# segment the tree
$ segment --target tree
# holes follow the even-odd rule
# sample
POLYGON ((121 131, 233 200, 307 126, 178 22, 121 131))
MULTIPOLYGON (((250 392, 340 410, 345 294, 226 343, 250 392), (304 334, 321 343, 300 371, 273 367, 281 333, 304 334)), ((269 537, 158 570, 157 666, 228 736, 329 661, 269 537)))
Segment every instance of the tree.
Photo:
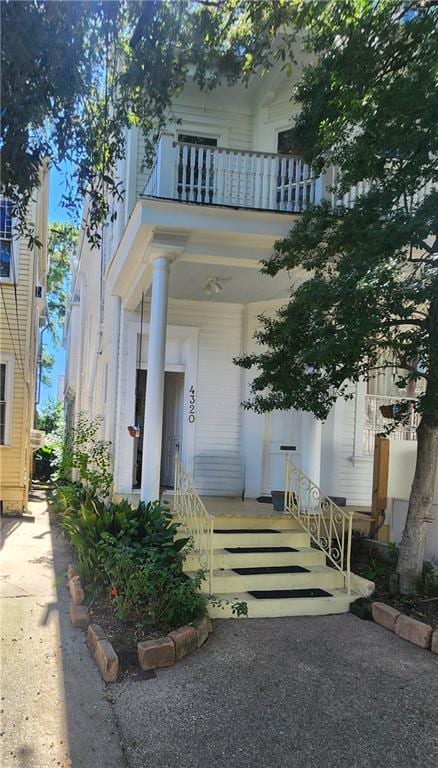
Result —
MULTIPOLYGON (((333 164, 340 169, 333 199, 340 200, 353 186, 365 180, 368 185, 352 206, 325 203, 306 212, 286 239, 276 243, 273 257, 262 265, 264 274, 275 275, 281 270, 304 269, 308 277, 274 318, 264 318, 257 339, 264 347, 255 354, 239 358, 238 365, 258 368, 247 407, 260 411, 295 408, 311 411, 323 420, 338 396, 349 397, 348 382, 371 379, 380 371, 397 366, 400 387, 422 380, 425 387, 415 406, 421 415, 415 473, 398 564, 401 592, 414 593, 420 578, 437 468, 438 442, 438 195, 436 188, 438 174, 436 65, 438 60, 437 13, 432 3, 404 3, 393 0, 346 0, 342 3, 332 0, 322 3, 298 3, 291 5, 291 22, 301 31, 310 60, 294 93, 301 108, 294 127, 294 145, 319 174, 333 164)), ((398 418, 405 418, 407 406, 399 408, 398 418)))
POLYGON ((229 11, 222 11, 222 2, 163 2, 152 0, 93 0, 89 2, 33 0, 4 0, 0 7, 2 28, 9 33, 2 36, 2 147, 0 173, 2 193, 10 199, 21 230, 33 241, 35 237, 26 218, 26 211, 34 190, 39 184, 39 170, 42 160, 47 158, 56 166, 66 159, 72 169, 63 203, 74 212, 87 195, 89 202, 86 230, 91 243, 100 244, 100 226, 111 216, 111 203, 125 192, 117 175, 117 166, 125 154, 125 129, 136 126, 144 132, 147 159, 152 157, 157 134, 171 113, 171 98, 182 88, 191 65, 195 80, 203 87, 213 87, 224 73, 231 83, 241 76, 241 55, 236 44, 224 46, 225 37, 235 13, 234 2, 229 2, 229 11))

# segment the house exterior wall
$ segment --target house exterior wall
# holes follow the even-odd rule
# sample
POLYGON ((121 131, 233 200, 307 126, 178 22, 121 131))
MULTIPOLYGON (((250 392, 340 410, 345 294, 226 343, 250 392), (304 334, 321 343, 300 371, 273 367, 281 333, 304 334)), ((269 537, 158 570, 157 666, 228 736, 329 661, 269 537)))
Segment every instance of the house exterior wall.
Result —
POLYGON ((47 274, 47 207, 48 173, 45 167, 41 174, 41 185, 29 208, 28 217, 29 223, 35 226, 35 230, 42 244, 41 248, 30 248, 25 237, 14 240, 13 249, 16 271, 15 291, 13 281, 1 281, 2 307, 0 314, 0 358, 8 363, 11 377, 9 391, 10 402, 9 407, 10 425, 5 445, 0 445, 0 497, 4 513, 21 513, 26 508, 31 474, 32 451, 30 441, 30 433, 34 425, 36 383, 37 379, 37 356, 39 349, 39 325, 44 322, 44 311, 35 296, 35 285, 42 285, 45 290, 47 274))

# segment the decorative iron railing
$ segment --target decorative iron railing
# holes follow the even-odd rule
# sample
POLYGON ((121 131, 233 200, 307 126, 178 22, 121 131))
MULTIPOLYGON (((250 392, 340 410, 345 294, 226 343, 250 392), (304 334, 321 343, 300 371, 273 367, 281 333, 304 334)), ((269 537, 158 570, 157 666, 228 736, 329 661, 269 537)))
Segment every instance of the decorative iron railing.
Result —
POLYGON ((333 566, 343 574, 348 594, 351 594, 351 556, 352 522, 353 513, 340 508, 329 498, 325 496, 319 487, 296 466, 286 458, 285 511, 292 515, 309 535, 312 541, 322 550, 333 566))
POLYGON ((176 515, 183 525, 192 540, 194 549, 197 554, 201 568, 206 571, 208 580, 210 595, 213 590, 213 517, 208 513, 189 476, 184 470, 180 462, 178 454, 175 454, 174 507, 176 515))
POLYGON ((403 404, 408 404, 408 409, 401 423, 397 424, 387 435, 390 439, 397 440, 404 440, 413 441, 417 439, 416 433, 420 420, 420 415, 410 404, 415 403, 415 398, 374 395, 365 395, 364 445, 363 446, 364 454, 371 455, 374 453, 374 448, 375 436, 378 434, 385 434, 392 423, 389 419, 384 417, 380 410, 382 406, 392 406, 395 408, 403 404))

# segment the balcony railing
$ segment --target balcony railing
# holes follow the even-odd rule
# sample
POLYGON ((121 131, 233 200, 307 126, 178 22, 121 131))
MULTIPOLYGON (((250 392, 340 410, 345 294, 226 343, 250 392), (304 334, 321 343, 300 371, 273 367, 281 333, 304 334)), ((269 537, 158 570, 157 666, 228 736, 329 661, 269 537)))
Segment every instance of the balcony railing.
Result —
MULTIPOLYGON (((393 423, 389 419, 384 417, 380 410, 381 406, 396 406, 405 403, 409 404, 415 402, 415 398, 383 396, 377 395, 365 395, 365 402, 364 445, 364 453, 371 456, 374 452, 375 435, 380 434, 384 434, 388 428, 393 423)), ((406 440, 413 441, 417 439, 416 434, 420 419, 420 414, 412 408, 408 408, 408 412, 402 423, 396 425, 394 429, 388 434, 389 438, 395 440, 406 440)))
POLYGON ((206 205, 217 205, 287 212, 300 212, 316 201, 318 186, 309 166, 297 157, 266 153, 242 151, 182 142, 175 142, 171 136, 162 133, 158 146, 156 159, 149 173, 143 195, 206 205))

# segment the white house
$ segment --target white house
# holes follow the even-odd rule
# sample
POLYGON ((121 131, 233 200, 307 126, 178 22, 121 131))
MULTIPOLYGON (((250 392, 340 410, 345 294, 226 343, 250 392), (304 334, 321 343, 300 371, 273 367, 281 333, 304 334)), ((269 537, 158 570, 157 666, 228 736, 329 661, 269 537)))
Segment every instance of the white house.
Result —
MULTIPOLYGON (((354 399, 337 402, 324 425, 308 413, 292 411, 261 415, 242 410, 252 374, 233 365, 233 358, 254 348, 254 335, 260 313, 273 313, 287 298, 291 287, 304 278, 299 272, 270 278, 260 274, 260 260, 269 257, 274 243, 293 227, 307 203, 328 195, 331 178, 313 178, 309 168, 292 151, 289 131, 294 108, 290 100, 291 82, 274 70, 262 80, 255 79, 249 87, 225 87, 205 95, 190 81, 173 106, 178 123, 170 123, 160 137, 154 167, 145 168, 142 135, 133 128, 127 137, 127 156, 119 171, 127 190, 124 201, 117 204, 117 220, 105 228, 102 249, 91 251, 83 232, 80 240, 66 322, 67 363, 64 389, 70 423, 80 411, 103 416, 103 436, 111 441, 114 459, 114 494, 155 500, 165 488, 171 495, 175 485, 174 454, 179 451, 177 495, 190 487, 190 506, 198 523, 191 532, 196 539, 208 529, 203 560, 212 573, 220 566, 224 540, 211 538, 228 513, 228 528, 244 528, 243 515, 251 501, 285 488, 285 455, 319 488, 328 496, 345 497, 348 506, 370 507, 373 439, 380 418, 379 405, 398 393, 385 378, 376 392, 367 392, 365 383, 354 387, 354 399)), ((269 529, 270 507, 252 502, 252 527, 269 529)), ((244 562, 261 567, 275 561, 249 552, 244 562)), ((249 533, 245 541, 258 548, 261 534, 249 533)), ((285 555, 278 568, 300 561, 285 555)), ((325 556, 315 566, 340 576, 336 569, 325 569, 325 556)), ((331 506, 331 514, 343 515, 348 528, 348 516, 331 506)), ((324 612, 323 608, 304 610, 302 599, 299 612, 324 612)), ((304 541, 296 546, 309 548, 309 530, 304 541)), ((243 548, 238 534, 234 538, 235 548, 243 548)), ((344 589, 343 575, 333 588, 344 589)), ((283 615, 275 608, 262 615, 283 615)), ((304 536, 297 522, 295 536, 304 536)), ((309 559, 322 553, 308 550, 309 559)), ((413 437, 409 429, 398 437, 413 437)), ((240 587, 230 581, 230 592, 240 587)))

